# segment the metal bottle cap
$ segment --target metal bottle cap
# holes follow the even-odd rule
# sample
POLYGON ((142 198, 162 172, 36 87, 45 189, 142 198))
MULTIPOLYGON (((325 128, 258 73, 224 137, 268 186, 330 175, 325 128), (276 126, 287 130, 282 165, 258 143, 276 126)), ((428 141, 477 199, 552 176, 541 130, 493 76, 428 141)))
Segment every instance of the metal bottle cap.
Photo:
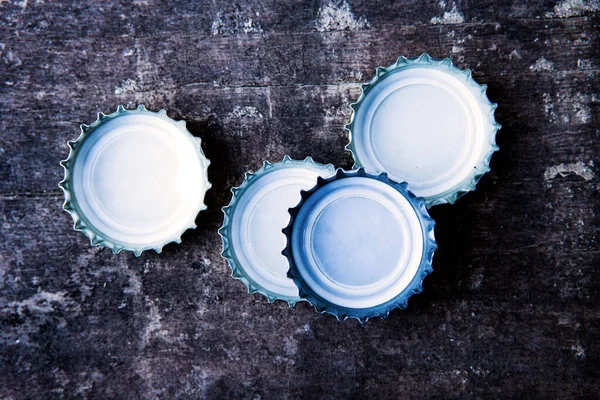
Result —
POLYGON ((429 216, 423 199, 416 197, 408 191, 405 183, 398 184, 389 180, 384 172, 378 176, 367 174, 363 169, 348 171, 338 169, 336 175, 327 179, 319 178, 316 186, 308 192, 302 192, 302 200, 296 207, 290 210, 291 220, 284 232, 287 237, 287 246, 283 252, 290 264, 289 277, 295 281, 301 297, 307 299, 318 311, 333 314, 340 320, 355 318, 363 322, 374 316, 386 317, 394 307, 405 308, 411 294, 422 292, 422 282, 425 276, 432 271, 432 259, 436 246, 434 235, 434 222, 429 216))
POLYGON ((288 264, 281 251, 285 245, 285 237, 282 232, 289 220, 288 209, 299 202, 301 189, 310 189, 315 185, 319 176, 331 176, 336 171, 332 165, 323 165, 315 162, 309 157, 302 161, 295 161, 286 156, 282 161, 272 164, 265 161, 262 168, 254 173, 246 173, 244 182, 237 188, 232 189, 233 196, 229 205, 223 208, 224 222, 219 232, 223 242, 222 256, 227 260, 232 270, 233 277, 242 281, 248 288, 250 293, 258 292, 267 297, 268 301, 283 300, 292 305, 299 301, 298 290, 293 281, 287 277, 288 264))
POLYGON ((352 152, 356 167, 363 167, 371 173, 387 172, 390 178, 399 182, 407 182, 411 191, 425 199, 428 207, 444 203, 454 203, 459 196, 474 189, 477 182, 489 169, 489 159, 498 148, 495 142, 495 136, 500 126, 495 120, 494 113, 497 105, 490 102, 486 94, 487 85, 480 85, 472 78, 470 70, 461 70, 454 66, 449 58, 437 61, 425 53, 419 57, 411 59, 401 57, 393 64, 385 68, 379 67, 375 77, 362 87, 362 93, 357 103, 353 104, 351 121, 347 128, 350 132, 350 142, 346 148, 352 152))
POLYGON ((138 257, 144 250, 153 249, 160 253, 164 245, 170 242, 180 243, 182 234, 185 230, 196 227, 195 218, 200 211, 206 209, 204 202, 205 193, 211 187, 207 175, 207 169, 210 163, 202 152, 200 139, 191 135, 186 129, 184 121, 174 121, 162 110, 156 113, 147 110, 141 104, 136 110, 126 110, 120 105, 115 113, 107 115, 99 113, 97 120, 90 125, 81 125, 81 134, 77 140, 68 142, 70 153, 67 159, 61 162, 65 172, 64 180, 59 184, 65 195, 64 209, 70 213, 74 221, 74 229, 82 232, 90 238, 92 244, 106 246, 116 253, 122 250, 133 251, 138 257))

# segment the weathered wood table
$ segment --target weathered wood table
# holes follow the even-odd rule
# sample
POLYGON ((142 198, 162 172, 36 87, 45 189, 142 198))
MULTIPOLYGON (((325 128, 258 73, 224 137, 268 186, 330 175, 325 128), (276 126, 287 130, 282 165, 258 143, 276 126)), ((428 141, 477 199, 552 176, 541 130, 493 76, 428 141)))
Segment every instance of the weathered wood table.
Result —
POLYGON ((304 398, 594 398, 600 391, 600 143, 600 2, 590 0, 546 1, 333 1, 277 2, 273 1, 207 2, 170 1, 98 2, 2 1, 0 12, 0 397, 8 399, 43 398, 238 398, 257 399, 304 398), (307 305, 268 304, 260 295, 248 295, 242 283, 231 278, 228 266, 219 256, 221 244, 217 231, 223 221, 220 208, 230 201, 229 187, 242 183, 244 171, 258 169, 264 159, 278 161, 286 154, 351 168, 351 156, 344 149, 350 104, 378 65, 392 64, 398 55, 415 56, 425 51, 438 58, 450 56, 460 68, 472 68, 475 79, 489 85, 488 96, 499 105, 496 116, 503 127, 497 139, 501 149, 492 159, 492 170, 473 192, 452 205, 433 208, 439 247, 424 293, 411 299, 407 310, 393 312, 388 320, 373 320, 365 325, 318 314, 307 305), (201 138, 212 165, 208 173, 214 185, 207 198, 209 210, 198 217, 198 230, 186 232, 182 245, 168 245, 162 255, 145 252, 141 257, 91 247, 85 236, 72 230, 72 218, 61 209, 63 197, 57 186, 63 175, 58 162, 67 156, 66 141, 78 137, 80 123, 93 122, 97 111, 112 112, 118 104, 168 110, 170 117, 187 120, 190 131, 201 138))

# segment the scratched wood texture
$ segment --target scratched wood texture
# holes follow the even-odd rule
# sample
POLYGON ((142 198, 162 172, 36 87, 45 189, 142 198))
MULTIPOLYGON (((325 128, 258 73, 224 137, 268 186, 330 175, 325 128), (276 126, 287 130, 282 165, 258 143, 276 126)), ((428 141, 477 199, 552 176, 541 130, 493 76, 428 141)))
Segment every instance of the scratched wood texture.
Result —
POLYGON ((600 391, 600 111, 600 2, 588 0, 548 1, 382 1, 350 0, 201 2, 144 0, 129 2, 0 0, 0 397, 4 399, 53 398, 111 399, 232 398, 256 399, 335 398, 598 398, 600 391), (358 98, 360 83, 369 80, 377 66, 392 63, 398 55, 415 56, 427 51, 434 57, 451 57, 459 67, 472 68, 475 79, 489 85, 488 96, 499 105, 496 118, 503 126, 497 140, 502 150, 492 158, 492 172, 455 205, 433 208, 439 248, 423 294, 411 299, 408 309, 362 326, 354 320, 341 323, 302 304, 293 309, 248 293, 242 283, 233 279, 220 253, 221 208, 230 201, 229 187, 242 183, 243 171, 257 169, 264 159, 278 161, 286 154, 351 168, 351 156, 344 150, 350 103, 358 98), (168 110, 170 116, 188 121, 190 132, 202 138, 205 152, 212 161, 209 176, 214 185, 207 198, 209 209, 198 217, 199 229, 185 233, 182 245, 168 245, 162 255, 146 252, 140 258, 91 247, 83 235, 72 230, 57 183, 63 174, 57 162, 67 156, 66 141, 77 137, 79 124, 94 121, 96 111, 110 112, 119 104, 168 110))

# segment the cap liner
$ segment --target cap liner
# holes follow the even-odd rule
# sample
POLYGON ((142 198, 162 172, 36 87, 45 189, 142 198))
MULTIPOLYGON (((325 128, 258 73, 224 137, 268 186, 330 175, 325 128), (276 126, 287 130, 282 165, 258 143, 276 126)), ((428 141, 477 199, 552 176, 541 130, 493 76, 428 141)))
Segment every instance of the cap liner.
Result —
POLYGON ((474 189, 477 182, 489 169, 489 160, 498 147, 495 143, 495 136, 500 126, 495 120, 494 111, 498 106, 490 102, 486 94, 487 86, 478 84, 472 77, 470 70, 461 70, 453 65, 451 59, 435 60, 425 53, 419 57, 410 59, 401 56, 392 66, 377 68, 377 74, 369 83, 362 85, 362 92, 358 101, 351 105, 352 111, 350 122, 346 127, 349 132, 349 143, 345 148, 353 154, 355 162, 354 168, 363 167, 371 173, 387 172, 391 179, 408 182, 410 191, 426 199, 427 207, 445 203, 454 203, 458 197, 474 189))
POLYGON ((198 213, 206 208, 204 201, 206 191, 211 187, 207 175, 207 169, 210 163, 202 151, 200 139, 191 135, 186 129, 184 121, 173 121, 163 109, 157 113, 146 110, 142 104, 135 110, 126 110, 120 105, 115 113, 107 115, 99 113, 96 121, 89 125, 81 125, 81 134, 77 140, 67 142, 70 149, 68 158, 60 162, 65 172, 64 178, 59 184, 65 195, 64 209, 71 214, 74 221, 74 229, 83 232, 93 244, 110 248, 115 254, 123 250, 132 251, 137 257, 145 250, 152 249, 160 253, 164 245, 171 242, 180 243, 183 231, 196 227, 195 222, 198 213))
POLYGON ((279 251, 285 246, 285 236, 280 232, 289 220, 288 208, 299 200, 301 188, 308 189, 316 184, 317 176, 330 176, 336 171, 331 164, 325 165, 314 162, 310 156, 302 161, 292 160, 289 156, 285 156, 282 161, 272 164, 266 161, 260 169, 254 173, 246 172, 244 181, 239 187, 230 189, 233 194, 230 204, 223 208, 224 216, 223 226, 218 230, 224 246, 221 254, 228 262, 234 278, 242 281, 248 288, 249 293, 261 293, 271 302, 278 300, 286 301, 291 306, 302 300, 298 295, 297 287, 287 276, 288 263, 279 251), (282 247, 277 248, 280 242, 282 247))
MULTIPOLYGON (((369 319, 378 316, 385 319, 394 308, 406 308, 409 298, 415 293, 422 292, 422 281, 432 270, 432 260, 434 252, 437 247, 434 236, 434 221, 428 215, 424 200, 415 196, 407 190, 406 183, 399 184, 390 180, 385 173, 376 176, 368 174, 362 169, 347 171, 338 168, 335 176, 328 178, 319 178, 316 186, 308 191, 302 191, 302 201, 295 207, 290 209, 290 224, 283 230, 287 239, 287 245, 282 253, 286 256, 290 265, 289 277, 293 279, 299 289, 300 296, 310 302, 318 312, 332 314, 341 321, 353 317, 363 323, 369 319), (411 278, 400 286, 389 286, 390 277, 385 276, 387 269, 381 276, 375 275, 363 278, 359 277, 360 269, 353 275, 352 266, 338 265, 339 276, 331 275, 321 280, 318 287, 312 287, 308 281, 315 282, 312 277, 304 276, 301 267, 306 275, 306 269, 298 263, 296 257, 303 260, 305 256, 300 254, 306 249, 296 247, 298 242, 293 237, 297 229, 303 234, 308 230, 304 224, 296 229, 295 224, 305 220, 308 215, 318 214, 320 218, 326 218, 319 208, 312 214, 303 209, 304 205, 310 208, 319 204, 323 197, 321 189, 328 185, 336 184, 341 180, 357 177, 384 183, 407 202, 409 213, 416 219, 419 229, 418 233, 422 237, 421 254, 411 278), (325 287, 330 286, 342 293, 356 291, 356 284, 361 284, 365 293, 371 294, 378 286, 401 291, 392 296, 388 295, 382 303, 361 308, 354 306, 344 306, 327 299, 322 294, 325 287), (316 202, 310 199, 318 196, 316 202)), ((376 247, 376 249, 368 248, 372 253, 367 254, 370 260, 381 260, 380 254, 385 253, 386 247, 376 247)), ((376 227, 384 227, 389 224, 382 218, 372 220, 376 227)), ((370 272, 380 270, 381 264, 370 268, 370 272)), ((330 270, 325 269, 322 274, 326 275, 331 271, 336 272, 334 267, 330 270)), ((336 230, 326 230, 328 235, 335 235, 336 230)), ((351 194, 347 198, 355 200, 359 197, 351 194)), ((341 190, 336 186, 330 193, 341 190)), ((323 270, 317 261, 314 265, 323 270)), ((326 248, 321 254, 328 255, 326 248)), ((324 235, 322 239, 331 240, 324 235)), ((400 243, 396 250, 402 249, 400 243)), ((333 247, 330 252, 336 252, 333 247)), ((354 245, 361 246, 362 242, 354 245)), ((330 204, 337 200, 333 199, 330 204)))

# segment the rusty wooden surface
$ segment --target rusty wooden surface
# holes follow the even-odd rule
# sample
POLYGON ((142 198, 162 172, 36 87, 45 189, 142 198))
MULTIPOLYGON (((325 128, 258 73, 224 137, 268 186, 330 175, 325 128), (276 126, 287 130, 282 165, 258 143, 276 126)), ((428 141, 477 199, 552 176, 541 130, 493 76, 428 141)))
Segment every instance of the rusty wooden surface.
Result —
POLYGON ((591 0, 543 1, 323 1, 285 2, 246 0, 236 2, 140 1, 124 2, 0 0, 0 397, 7 399, 48 398, 130 399, 217 398, 275 399, 288 398, 596 398, 600 392, 600 168, 600 2, 591 0), (263 160, 279 161, 286 153, 350 168, 353 160, 344 148, 350 103, 358 98, 360 83, 369 80, 377 66, 390 64, 400 55, 415 56, 425 51, 438 58, 449 56, 488 87, 489 98, 498 103, 497 119, 503 126, 497 139, 501 149, 492 159, 492 170, 473 192, 452 205, 433 208, 439 248, 423 294, 412 298, 406 311, 394 311, 388 320, 340 323, 301 304, 294 308, 249 295, 219 255, 221 245, 217 230, 223 221, 220 208, 230 202, 229 186, 241 184, 244 171, 257 169, 263 160), (162 255, 146 252, 140 258, 91 247, 85 236, 71 230, 72 220, 62 209, 60 160, 67 156, 66 141, 77 137, 79 124, 94 121, 96 111, 110 112, 119 104, 167 110, 171 117, 186 120, 192 133, 202 138, 205 152, 212 161, 209 176, 214 185, 207 198, 209 210, 198 217, 199 229, 185 233, 182 245, 168 245, 162 255))

